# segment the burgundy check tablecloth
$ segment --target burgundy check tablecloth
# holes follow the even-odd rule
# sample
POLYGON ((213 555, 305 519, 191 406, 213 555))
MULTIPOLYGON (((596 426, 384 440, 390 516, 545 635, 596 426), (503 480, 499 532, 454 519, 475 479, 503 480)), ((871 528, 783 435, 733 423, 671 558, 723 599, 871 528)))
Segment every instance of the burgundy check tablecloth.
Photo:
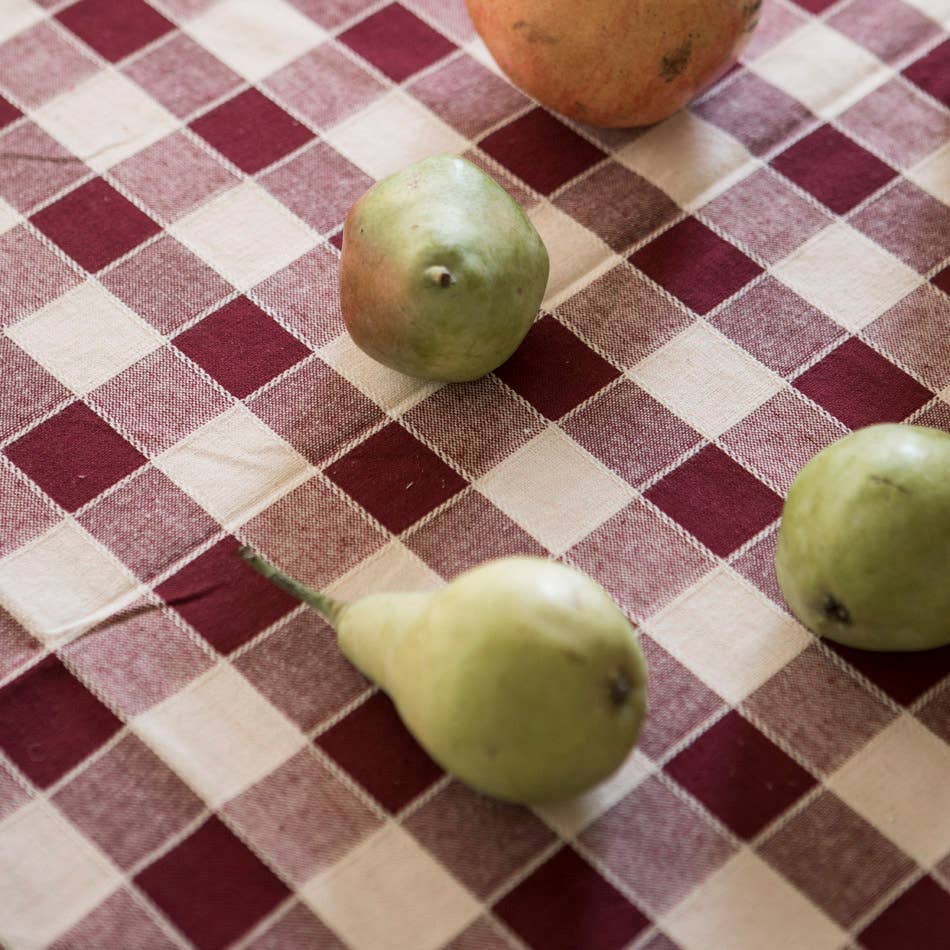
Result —
POLYGON ((457 0, 0 0, 0 943, 9 948, 265 948, 635 950, 919 950, 950 947, 950 650, 896 659, 820 644, 785 611, 770 565, 782 495, 805 460, 849 429, 888 419, 950 427, 950 0, 771 0, 742 63, 689 110, 647 131, 603 131, 561 122, 501 79, 457 0), (447 778, 401 728, 391 704, 342 661, 328 628, 234 557, 240 540, 342 598, 388 588, 430 588, 485 558, 519 551, 560 557, 601 581, 640 625, 652 672, 652 714, 640 747, 620 774, 581 800, 531 811, 486 800, 447 778), (461 152, 488 169, 528 210, 551 250, 552 274, 543 314, 512 361, 481 383, 437 388, 388 372, 365 358, 342 331, 336 288, 341 219, 373 180, 437 151, 461 152))

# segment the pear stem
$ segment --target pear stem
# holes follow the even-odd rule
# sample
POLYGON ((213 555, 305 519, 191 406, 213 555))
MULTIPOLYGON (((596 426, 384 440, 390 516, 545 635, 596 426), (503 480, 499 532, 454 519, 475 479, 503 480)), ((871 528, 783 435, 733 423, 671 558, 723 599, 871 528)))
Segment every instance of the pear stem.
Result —
POLYGON ((238 551, 238 555, 252 567, 278 587, 310 606, 332 625, 335 626, 346 604, 309 587, 291 577, 263 558, 247 545, 242 545, 238 551))

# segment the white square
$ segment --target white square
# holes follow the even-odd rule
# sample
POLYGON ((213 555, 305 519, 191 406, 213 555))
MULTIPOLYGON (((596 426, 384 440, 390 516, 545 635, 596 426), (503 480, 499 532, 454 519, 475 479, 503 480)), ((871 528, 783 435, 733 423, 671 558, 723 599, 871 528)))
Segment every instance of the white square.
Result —
POLYGON ((757 167, 756 161, 743 145, 733 137, 688 111, 680 111, 621 149, 616 155, 617 160, 667 193, 683 208, 691 210, 707 203, 757 167))
POLYGON ((550 261, 550 272, 542 306, 550 310, 569 297, 578 292, 615 265, 620 259, 600 238, 574 219, 557 208, 546 200, 533 207, 527 214, 538 231, 548 250, 550 261))
POLYGON ((54 376, 79 395, 83 395, 110 379, 162 345, 163 339, 133 312, 92 279, 88 280, 7 329, 6 334, 54 376))
POLYGON ((71 90, 53 99, 33 114, 34 120, 49 134, 96 171, 103 171, 138 152, 177 128, 178 121, 135 83, 117 72, 103 70, 71 90))
POLYGON ((848 330, 856 333, 902 299, 924 281, 920 275, 877 244, 844 222, 836 222, 817 234, 772 269, 773 275, 805 299, 848 330))
POLYGON ((20 213, 6 201, 0 198, 0 235, 16 226, 21 220, 20 213))
POLYGON ((743 350, 705 323, 695 322, 631 369, 628 374, 634 381, 709 439, 716 438, 778 392, 783 386, 782 380, 743 350))
POLYGON ((487 473, 476 485, 481 492, 555 555, 563 553, 628 504, 636 493, 626 482, 606 470, 588 453, 556 426, 550 426, 487 473))
POLYGON ((950 206, 950 142, 921 161, 906 173, 906 177, 944 203, 950 206))
POLYGON ((403 829, 394 824, 387 824, 329 870, 311 879, 301 890, 301 898, 354 950, 434 950, 445 945, 479 915, 480 904, 403 829))
POLYGON ((379 593, 390 592, 431 591, 443 586, 443 580, 416 555, 397 540, 393 540, 326 587, 326 594, 347 602, 365 596, 368 592, 379 593))
POLYGON ((0 825, 0 944, 10 948, 35 948, 47 946, 102 902, 121 882, 120 877, 107 860, 54 808, 42 800, 34 800, 15 812, 0 825))
POLYGON ((171 226, 169 230, 179 241, 188 246, 239 289, 245 290, 267 278, 313 248, 319 241, 318 235, 277 200, 254 182, 247 181, 217 196, 171 226))
POLYGON ((316 23, 282 0, 269 0, 265 3, 255 0, 224 0, 214 5, 206 12, 188 21, 183 28, 222 61, 251 82, 255 82, 287 64, 324 40, 327 35, 316 23))
POLYGON ((650 636, 712 689, 730 703, 737 704, 804 650, 811 641, 810 634, 763 595, 741 580, 725 566, 711 573, 665 608, 645 626, 650 636))
POLYGON ((4 42, 10 38, 34 25, 45 17, 44 11, 31 0, 0 0, 0 43, 4 42))
POLYGON ((363 110, 340 123, 326 133, 325 137, 331 145, 369 175, 377 179, 381 179, 427 156, 444 153, 461 153, 468 147, 467 140, 413 99, 395 90, 382 97, 363 110))
POLYGON ((659 925, 685 950, 760 950, 767 948, 786 950, 838 950, 846 941, 846 934, 798 890, 751 851, 744 849, 739 852, 661 920, 659 925))
POLYGON ((950 850, 950 810, 947 806, 950 789, 950 747, 910 715, 903 715, 881 732, 827 780, 828 787, 904 851, 925 867, 943 858, 950 850))
POLYGON ((58 645, 129 604, 138 593, 138 583, 115 558, 98 545, 80 527, 64 520, 32 542, 0 561, 0 598, 11 613, 43 642, 49 645, 58 645))
POLYGON ((907 3, 916 8, 946 28, 950 28, 950 0, 905 0, 907 3))
POLYGON ((300 455, 240 403, 216 417, 154 460, 154 464, 201 505, 228 530, 235 528, 311 477, 316 472, 300 455))
POLYGON ((890 71, 871 53, 839 32, 821 22, 815 21, 800 29, 748 65, 761 77, 806 105, 816 114, 826 119, 831 118, 862 98, 890 77, 890 71))
POLYGON ((213 808, 217 808, 272 772, 306 744, 303 734, 228 664, 222 662, 184 689, 135 719, 131 728, 213 808))
POLYGON ((319 352, 324 361, 380 406, 385 411, 394 417, 400 416, 440 387, 439 383, 429 382, 404 375, 377 362, 357 347, 348 333, 344 332, 322 348, 319 352))

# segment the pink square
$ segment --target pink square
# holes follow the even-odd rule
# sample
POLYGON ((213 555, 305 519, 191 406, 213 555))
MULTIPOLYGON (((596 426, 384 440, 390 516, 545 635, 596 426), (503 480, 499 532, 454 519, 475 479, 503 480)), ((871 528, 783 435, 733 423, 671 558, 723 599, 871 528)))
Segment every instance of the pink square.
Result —
POLYGON ((941 391, 950 381, 950 351, 944 344, 950 337, 950 299, 929 287, 923 285, 867 327, 863 333, 864 338, 913 372, 932 390, 941 391))
POLYGON ((797 388, 834 415, 850 428, 854 429, 880 422, 901 422, 933 398, 933 394, 901 369, 857 338, 851 338, 793 381, 797 388))
POLYGON ((211 197, 237 183, 237 177, 222 164, 194 143, 182 132, 177 132, 159 141, 118 165, 111 172, 133 195, 167 221, 174 221, 211 197))
POLYGON ((13 323, 57 298, 82 281, 78 273, 29 231, 26 226, 20 226, 0 235, 0 326, 13 323))
POLYGON ((396 422, 392 422, 356 446, 326 469, 326 475, 366 509, 388 530, 398 534, 466 487, 466 481, 426 446, 396 422))
POLYGON ((150 244, 108 272, 101 280, 106 288, 163 333, 169 333, 234 291, 233 287, 170 235, 163 235, 160 239, 150 244))
POLYGON ((379 408, 322 360, 316 359, 302 365, 273 386, 249 400, 248 407, 316 467, 322 466, 354 439, 383 418, 379 408))
POLYGON ((374 184, 373 180, 326 143, 321 142, 261 177, 261 184, 299 217, 320 233, 328 233, 341 225, 351 206, 374 184))
POLYGON ((902 71, 905 76, 943 105, 950 106, 950 39, 947 39, 924 56, 902 71))
POLYGON ((789 610, 786 604, 777 580, 775 569, 775 555, 779 523, 777 522, 751 545, 728 559, 731 566, 763 593, 784 610, 789 610))
POLYGON ((808 402, 789 390, 782 390, 721 436, 720 443, 761 478, 765 479, 784 495, 800 470, 812 456, 844 435, 845 431, 808 402))
POLYGON ((794 749, 811 770, 826 775, 834 771, 893 720, 896 714, 855 679, 840 662, 836 662, 825 648, 816 644, 809 647, 754 692, 744 703, 744 711, 784 744, 794 749), (828 710, 841 710, 839 715, 829 717, 828 710))
POLYGON ((640 274, 626 264, 621 263, 565 302, 557 310, 558 318, 618 364, 628 368, 665 344, 693 322, 694 318, 683 308, 673 302, 640 274))
POLYGON ((410 76, 452 52, 456 48, 453 43, 399 3, 393 3, 370 15, 340 35, 340 40, 375 66, 383 73, 395 82, 400 83, 410 76))
POLYGON ((363 786, 390 812, 397 813, 440 778, 443 773, 407 730, 400 719, 394 705, 384 693, 377 692, 315 739, 316 744, 363 786))
POLYGON ((793 6, 781 3, 763 3, 758 24, 741 56, 742 61, 748 63, 761 56, 807 22, 807 17, 793 6))
POLYGON ((762 272, 762 268, 738 249, 694 218, 690 217, 676 225, 635 253, 630 259, 634 265, 699 314, 706 314, 735 293, 762 272))
POLYGON ((408 411, 403 419, 431 444, 472 477, 478 478, 543 430, 544 422, 495 377, 487 377, 472 383, 443 387, 408 411), (477 431, 479 438, 471 437, 477 431))
POLYGON ((747 350, 766 366, 783 376, 788 376, 845 334, 840 327, 785 286, 771 277, 767 277, 733 300, 709 320, 711 324, 747 350))
POLYGON ((339 256, 323 246, 318 246, 254 288, 249 295, 262 305, 281 315, 291 326, 315 348, 322 346, 338 336, 344 329, 339 300, 339 256))
POLYGON ((89 399, 151 454, 156 455, 170 447, 199 427, 230 407, 231 400, 210 384, 171 349, 167 346, 146 356, 90 394, 89 399))
POLYGON ((928 44, 940 34, 940 28, 935 22, 902 0, 856 0, 831 16, 827 23, 871 51, 886 63, 891 64, 906 57, 909 52, 928 44))
POLYGON ((310 749, 304 749, 262 780, 226 805, 223 814, 238 827, 245 839, 287 879, 295 883, 302 883, 319 871, 329 867, 346 854, 382 822, 310 749))
POLYGON ((565 189, 556 199, 555 204, 599 236, 618 253, 624 252, 679 216, 682 211, 666 194, 644 179, 612 160, 565 189))
POLYGON ((530 810, 484 796, 453 780, 411 815, 403 825, 460 881, 481 899, 485 899, 555 839, 554 835, 530 810))
POLYGON ((255 88, 249 88, 192 121, 189 127, 244 172, 254 174, 310 141, 315 134, 255 88))
POLYGON ((178 946, 167 935, 137 900, 123 887, 116 891, 51 945, 51 950, 93 950, 104 947, 137 947, 152 950, 172 950, 178 946))
POLYGON ((96 62, 67 41, 47 23, 43 22, 32 28, 16 35, 0 47, 0 72, 3 87, 14 94, 18 100, 31 107, 37 107, 51 98, 71 88, 98 69, 96 62))
MULTIPOLYGON (((944 687, 935 691, 916 711, 916 718, 925 725, 935 734, 950 745, 950 692, 944 687)), ((944 863, 946 869, 945 873, 950 873, 950 855, 944 863)))
POLYGON ((546 550, 519 526, 476 491, 462 496, 458 500, 404 539, 405 544, 424 561, 443 577, 451 578, 490 559, 513 555, 532 555, 543 557, 547 555, 546 550), (472 525, 478 525, 478 530, 471 530, 472 525))
POLYGON ((81 525, 103 543, 140 579, 147 582, 171 567, 178 560, 210 538, 219 530, 217 524, 202 508, 158 470, 149 466, 133 477, 83 513, 78 519, 81 525))
POLYGON ((242 82, 240 77, 209 52, 185 34, 178 33, 123 68, 123 72, 140 85, 155 99, 176 116, 182 119, 222 96, 242 82))
POLYGON ((63 651, 65 658, 108 702, 127 716, 137 715, 179 691, 211 666, 207 646, 203 649, 171 618, 168 611, 150 603, 140 602, 105 621, 68 645, 63 651))
POLYGON ((15 778, 5 765, 0 764, 0 820, 4 819, 30 800, 31 795, 23 788, 23 779, 15 778))
POLYGON ((290 948, 297 950, 346 950, 345 944, 318 918, 309 909, 296 902, 288 912, 281 915, 273 924, 247 944, 248 950, 286 950, 290 948))
POLYGON ((755 172, 704 207, 701 216, 732 236, 767 262, 774 263, 783 258, 832 221, 831 216, 800 196, 783 177, 766 168, 755 172))
POLYGON ((687 424, 633 382, 624 379, 597 397, 563 424, 564 430, 596 457, 635 486, 639 486, 656 475, 683 454, 698 445, 703 438, 687 424))
POLYGON ((344 55, 334 43, 328 42, 318 46, 267 78, 263 84, 291 108, 321 128, 329 128, 381 95, 388 88, 350 56, 344 55))
POLYGON ((479 143, 482 150, 514 173, 541 194, 548 195, 604 158, 603 152, 544 109, 536 108, 491 134, 479 143))
POLYGON ((298 606, 299 601, 263 577, 238 556, 238 541, 227 536, 154 588, 155 592, 215 648, 226 654, 232 652, 298 606))
POLYGON ((737 848, 703 816, 687 804, 657 777, 651 776, 635 788, 623 799, 581 834, 580 842, 623 883, 640 903, 658 916, 669 910, 734 854, 737 848))
POLYGON ((715 445, 708 445, 658 482, 645 493, 645 497, 691 532, 715 554, 726 557, 764 528, 779 516, 782 504, 779 496, 715 445))
POLYGON ((426 14, 429 21, 435 23, 448 34, 463 43, 478 38, 466 8, 464 0, 413 0, 413 7, 426 14))
POLYGON ((375 5, 374 0, 287 0, 294 6, 306 15, 327 28, 337 28, 375 5))
POLYGON ((812 776, 736 711, 730 711, 667 763, 664 770, 688 790, 737 835, 746 840, 753 838, 815 784, 812 776))
POLYGON ((601 357, 561 323, 549 315, 545 315, 533 325, 522 343, 512 356, 495 371, 498 377, 549 419, 557 420, 593 395, 620 375, 620 371, 601 357))
POLYGON ((226 389, 239 398, 247 396, 311 354, 310 349, 289 333, 248 298, 240 296, 175 337, 173 343, 226 389))
POLYGON ((123 869, 129 868, 161 845, 199 815, 205 805, 136 735, 129 733, 57 793, 53 799, 58 808, 89 838, 123 869))
POLYGON ((69 511, 76 511, 99 494, 146 463, 146 459, 102 418, 81 402, 74 402, 5 448, 5 454, 55 501, 69 511))
POLYGON ((942 940, 938 935, 947 933, 950 926, 950 893, 930 875, 924 875, 888 906, 860 934, 861 946, 869 950, 892 950, 903 947, 913 948, 940 947, 933 939, 942 940))
POLYGON ((589 534, 569 552, 570 559, 599 583, 634 617, 641 619, 651 616, 715 566, 715 561, 641 501, 636 500, 589 534))
POLYGON ((323 588, 378 550, 387 540, 386 536, 359 514, 340 492, 336 491, 323 479, 315 477, 291 491, 243 526, 242 532, 248 543, 297 579, 314 588, 323 588))
POLYGON ((161 229, 159 225, 146 215, 102 178, 94 178, 33 215, 31 219, 35 226, 88 271, 97 271, 128 252, 161 229))
MULTIPOLYGON (((34 660, 43 649, 42 644, 31 636, 10 614, 0 607, 0 678, 5 679, 28 662, 34 660)), ((2 785, 6 776, 6 772, 0 771, 0 785, 2 785)), ((4 796, 0 792, 0 800, 4 796)))
POLYGON ((542 199, 496 161, 488 156, 475 146, 462 153, 462 157, 475 165, 491 177, 498 184, 526 211, 531 209, 540 204, 542 199))
POLYGON ((0 523, 3 527, 3 532, 0 536, 0 558, 4 557, 50 528, 59 518, 58 512, 33 489, 29 480, 11 467, 1 466, 0 471, 0 523))
POLYGON ((692 110, 698 115, 736 137, 753 155, 762 156, 799 134, 808 125, 817 121, 812 113, 798 101, 751 72, 745 72, 719 92, 705 98, 692 110))
POLYGON ((52 197, 88 173, 89 169, 81 160, 69 152, 31 121, 24 121, 0 137, 0 148, 4 154, 0 167, 0 195, 18 210, 25 212, 52 197))
POLYGON ((26 425, 39 418, 70 397, 70 392, 53 377, 45 369, 8 337, 0 337, 0 365, 4 366, 0 377, 0 440, 7 440, 26 425))
POLYGON ((415 97, 427 105, 433 112, 468 138, 474 138, 489 128, 496 125, 528 105, 530 101, 513 86, 466 54, 447 61, 409 85, 408 89, 415 97))
POLYGON ((117 62, 173 29, 173 25, 153 7, 143 0, 123 0, 118 5, 112 0, 80 0, 55 14, 58 20, 106 59, 112 62, 117 62))
POLYGON ((264 696, 305 732, 309 732, 344 708, 367 690, 369 683, 343 655, 338 646, 335 632, 314 612, 307 610, 296 615, 234 660, 234 665, 264 696))

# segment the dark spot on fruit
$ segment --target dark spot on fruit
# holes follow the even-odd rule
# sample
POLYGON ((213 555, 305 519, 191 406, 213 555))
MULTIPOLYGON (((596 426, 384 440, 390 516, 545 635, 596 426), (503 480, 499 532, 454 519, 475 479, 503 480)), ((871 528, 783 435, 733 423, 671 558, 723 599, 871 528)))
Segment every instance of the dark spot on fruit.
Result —
POLYGON ((905 486, 900 484, 885 476, 873 474, 869 476, 870 480, 876 484, 887 486, 902 494, 910 495, 911 491, 905 486))
POLYGON ((440 286, 444 288, 449 287, 452 282, 452 277, 449 272, 445 271, 441 275, 439 279, 440 286))
POLYGON ((512 29, 517 32, 522 33, 528 43, 547 45, 556 45, 560 40, 554 35, 533 23, 523 20, 519 20, 513 24, 512 29))
POLYGON ((823 600, 821 609, 827 619, 843 624, 847 625, 851 623, 851 616, 849 611, 845 606, 831 594, 827 594, 823 600))
POLYGON ((624 671, 620 670, 611 679, 609 685, 609 696, 611 704, 618 707, 624 704, 630 695, 632 688, 631 682, 624 671))
POLYGON ((664 56, 661 62, 660 74, 666 83, 671 82, 683 73, 691 59, 693 44, 692 37, 688 37, 686 41, 677 48, 664 56))

